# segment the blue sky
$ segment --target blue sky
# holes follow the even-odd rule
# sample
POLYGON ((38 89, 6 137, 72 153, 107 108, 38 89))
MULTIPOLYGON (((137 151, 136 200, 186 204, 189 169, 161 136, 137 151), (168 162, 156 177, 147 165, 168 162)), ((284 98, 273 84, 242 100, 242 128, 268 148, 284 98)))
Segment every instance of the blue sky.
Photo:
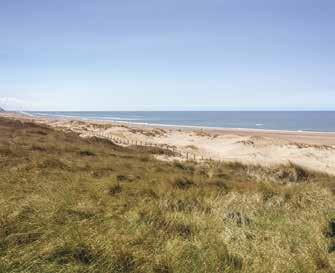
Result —
POLYGON ((335 2, 331 0, 201 0, 121 0, 70 0, 0 0, 0 104, 8 108, 32 110, 270 110, 303 110, 308 109, 335 110, 335 2))

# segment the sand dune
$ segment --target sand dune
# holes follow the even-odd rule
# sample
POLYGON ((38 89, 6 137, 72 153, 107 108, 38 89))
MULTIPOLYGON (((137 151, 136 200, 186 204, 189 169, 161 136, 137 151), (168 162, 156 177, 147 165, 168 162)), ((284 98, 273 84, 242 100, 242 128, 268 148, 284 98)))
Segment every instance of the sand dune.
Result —
POLYGON ((3 113, 2 116, 32 121, 45 124, 64 130, 70 130, 78 133, 83 137, 105 133, 135 142, 144 143, 149 142, 157 144, 165 144, 175 148, 181 152, 187 152, 200 158, 202 157, 209 158, 216 160, 239 161, 245 163, 265 165, 269 165, 286 163, 290 161, 303 166, 314 170, 327 172, 331 174, 335 174, 335 133, 318 133, 271 131, 249 130, 213 129, 171 128, 134 125, 116 123, 110 122, 73 120, 67 119, 35 118, 14 114, 3 113))

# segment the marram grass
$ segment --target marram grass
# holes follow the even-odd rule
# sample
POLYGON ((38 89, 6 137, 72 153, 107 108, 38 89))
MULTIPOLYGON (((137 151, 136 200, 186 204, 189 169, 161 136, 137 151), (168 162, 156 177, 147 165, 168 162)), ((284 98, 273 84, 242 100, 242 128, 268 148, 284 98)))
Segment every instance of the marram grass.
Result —
POLYGON ((202 273, 229 272, 284 272, 335 272, 335 226, 334 177, 319 173, 311 172, 293 164, 271 168, 243 165, 236 163, 218 165, 171 162, 162 162, 154 159, 153 153, 164 153, 158 150, 132 147, 123 148, 106 141, 95 139, 85 140, 72 133, 66 133, 28 123, 0 119, 0 272, 102 272, 202 273))

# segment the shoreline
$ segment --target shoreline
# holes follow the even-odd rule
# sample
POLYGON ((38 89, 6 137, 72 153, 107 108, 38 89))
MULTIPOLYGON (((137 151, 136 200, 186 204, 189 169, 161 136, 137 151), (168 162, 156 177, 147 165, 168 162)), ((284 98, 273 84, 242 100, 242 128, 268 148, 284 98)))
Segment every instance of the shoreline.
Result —
MULTIPOLYGON (((170 147, 183 154, 189 154, 198 158, 208 158, 223 161, 236 161, 248 164, 267 166, 285 164, 291 162, 312 170, 324 172, 335 175, 335 133, 303 132, 259 130, 219 128, 161 126, 161 125, 136 124, 125 122, 106 121, 75 118, 56 118, 47 116, 39 117, 8 112, 0 114, 0 116, 25 121, 34 122, 46 125, 59 130, 75 132, 84 138, 104 136, 117 139, 123 139, 125 143, 150 143, 156 146, 163 146, 170 147)), ((182 160, 182 158, 158 157, 162 160, 182 160)))
POLYGON ((151 128, 159 128, 184 129, 194 129, 214 131, 231 131, 257 133, 267 133, 290 134, 305 134, 326 135, 330 135, 335 137, 335 131, 318 131, 296 130, 269 129, 247 128, 223 127, 204 126, 198 125, 185 125, 169 124, 155 123, 137 122, 122 120, 102 119, 86 118, 71 116, 62 116, 40 115, 36 115, 26 112, 13 112, 11 113, 25 115, 29 117, 36 118, 46 118, 60 120, 66 119, 67 120, 78 120, 88 122, 99 122, 114 123, 135 126, 143 126, 151 128))

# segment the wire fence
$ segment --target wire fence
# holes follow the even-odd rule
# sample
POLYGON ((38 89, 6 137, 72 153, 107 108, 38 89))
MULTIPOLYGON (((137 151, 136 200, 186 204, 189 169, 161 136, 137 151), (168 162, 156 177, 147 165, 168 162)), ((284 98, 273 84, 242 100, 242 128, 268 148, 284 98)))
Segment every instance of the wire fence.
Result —
POLYGON ((109 140, 116 144, 124 146, 132 146, 153 147, 171 151, 176 157, 182 160, 200 162, 220 162, 224 160, 215 159, 211 157, 205 157, 205 156, 186 151, 182 151, 178 150, 176 146, 165 144, 155 143, 147 141, 133 140, 116 136, 109 132, 95 132, 91 131, 86 134, 87 136, 92 138, 95 137, 109 140))

